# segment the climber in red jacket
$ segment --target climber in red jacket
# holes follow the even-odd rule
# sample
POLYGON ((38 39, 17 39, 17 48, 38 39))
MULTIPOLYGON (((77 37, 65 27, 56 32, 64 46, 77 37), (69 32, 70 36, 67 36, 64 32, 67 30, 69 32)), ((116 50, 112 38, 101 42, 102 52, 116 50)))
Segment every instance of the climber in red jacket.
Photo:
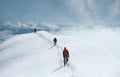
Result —
POLYGON ((65 48, 67 47, 64 47, 63 54, 64 62, 64 66, 67 64, 69 56, 69 51, 65 48))

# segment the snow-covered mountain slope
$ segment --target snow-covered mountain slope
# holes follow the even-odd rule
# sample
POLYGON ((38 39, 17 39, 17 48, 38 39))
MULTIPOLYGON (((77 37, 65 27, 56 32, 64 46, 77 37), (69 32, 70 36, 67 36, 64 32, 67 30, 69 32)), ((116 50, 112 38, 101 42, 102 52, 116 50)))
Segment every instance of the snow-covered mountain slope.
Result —
MULTIPOLYGON (((36 33, 32 33, 17 35, 1 44, 0 47, 0 77, 119 77, 120 75, 120 57, 115 53, 119 53, 117 52, 114 53, 113 50, 116 51, 118 51, 118 49, 115 50, 114 47, 112 48, 111 42, 109 42, 109 39, 106 43, 105 40, 107 39, 102 39, 103 42, 102 43, 99 39, 99 43, 95 38, 97 38, 96 36, 93 41, 92 38, 89 40, 87 38, 88 36, 83 36, 81 33, 81 36, 77 37, 63 35, 59 35, 51 34, 47 32, 43 31, 41 31, 36 33), (70 53, 70 57, 68 65, 65 68, 63 65, 63 61, 62 52, 64 45, 68 49, 70 53), (57 46, 54 46, 52 41, 54 37, 57 37, 58 41, 57 46)), ((113 43, 114 46, 117 43, 113 43)), ((112 40, 114 41, 119 40, 115 39, 117 40, 112 40)), ((111 38, 114 39, 114 38, 115 37, 111 38)))

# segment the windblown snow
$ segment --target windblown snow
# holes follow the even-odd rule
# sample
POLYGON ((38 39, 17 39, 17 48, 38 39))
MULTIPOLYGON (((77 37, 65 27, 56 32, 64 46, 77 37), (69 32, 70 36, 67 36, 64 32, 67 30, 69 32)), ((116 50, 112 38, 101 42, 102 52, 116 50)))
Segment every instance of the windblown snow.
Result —
POLYGON ((84 32, 86 31, 80 32, 75 36, 74 34, 69 35, 65 34, 65 35, 56 34, 52 34, 45 31, 41 31, 36 33, 29 33, 25 34, 17 35, 12 38, 11 38, 0 45, 0 77, 120 77, 120 47, 119 49, 120 43, 120 35, 110 30, 104 32, 102 31, 97 32, 95 31, 84 32), (62 53, 63 47, 67 47, 70 53, 70 58, 67 66, 63 67, 63 58, 62 53), (58 41, 56 46, 53 45, 53 38, 57 36, 58 41))

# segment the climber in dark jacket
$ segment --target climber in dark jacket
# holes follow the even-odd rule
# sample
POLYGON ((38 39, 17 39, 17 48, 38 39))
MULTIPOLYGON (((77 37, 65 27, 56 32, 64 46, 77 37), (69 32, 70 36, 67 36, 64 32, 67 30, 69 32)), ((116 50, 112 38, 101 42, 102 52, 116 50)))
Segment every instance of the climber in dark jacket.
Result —
POLYGON ((53 40, 55 47, 57 42, 56 36, 53 40))
POLYGON ((34 28, 34 32, 35 34, 37 30, 35 26, 34 28))

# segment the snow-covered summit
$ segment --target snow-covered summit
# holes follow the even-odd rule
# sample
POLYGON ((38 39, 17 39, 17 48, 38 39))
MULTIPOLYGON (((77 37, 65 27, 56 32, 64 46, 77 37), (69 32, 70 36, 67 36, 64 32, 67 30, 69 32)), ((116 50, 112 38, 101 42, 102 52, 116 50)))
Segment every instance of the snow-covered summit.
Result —
MULTIPOLYGON (((0 47, 0 77, 119 77, 120 75, 120 69, 119 71, 120 65, 120 59, 117 55, 116 57, 116 51, 115 53, 112 51, 116 49, 110 45, 108 45, 112 43, 109 40, 105 42, 106 39, 100 39, 98 43, 97 39, 98 37, 91 38, 88 36, 69 36, 63 35, 51 34, 45 31, 39 31, 41 32, 17 35, 1 44, 0 47), (67 66, 65 67, 64 68, 63 63, 62 50, 65 45, 70 52, 70 60, 67 66), (56 37, 57 37, 58 41, 57 46, 54 46, 53 43, 53 38, 56 37), (85 39, 85 37, 89 37, 89 39, 85 39)), ((120 40, 114 40, 115 37, 111 38, 115 41, 119 41, 120 40)), ((114 45, 117 43, 113 43, 114 45)), ((118 49, 115 50, 118 51, 118 49)))

